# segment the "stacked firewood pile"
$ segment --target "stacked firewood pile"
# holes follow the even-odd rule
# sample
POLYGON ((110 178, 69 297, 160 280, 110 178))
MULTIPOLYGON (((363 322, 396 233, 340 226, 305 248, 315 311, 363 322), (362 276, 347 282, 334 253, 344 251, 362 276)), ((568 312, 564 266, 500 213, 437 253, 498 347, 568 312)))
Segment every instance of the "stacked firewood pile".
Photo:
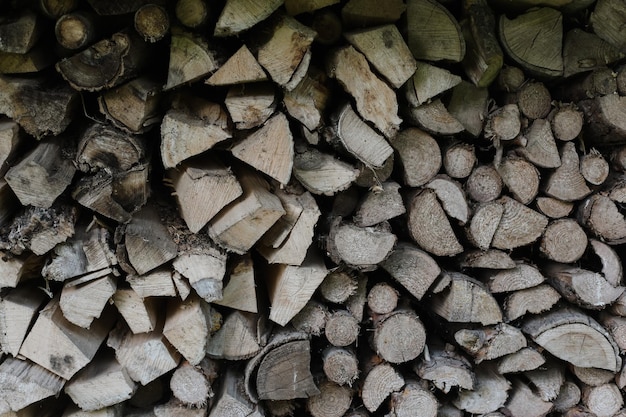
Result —
POLYGON ((527 417, 553 415, 610 417, 625 415, 626 299, 622 268, 626 238, 626 66, 626 5, 612 0, 463 0, 271 0, 179 1, 107 0, 3 0, 0 9, 0 416, 206 416, 423 417, 476 415, 527 417))

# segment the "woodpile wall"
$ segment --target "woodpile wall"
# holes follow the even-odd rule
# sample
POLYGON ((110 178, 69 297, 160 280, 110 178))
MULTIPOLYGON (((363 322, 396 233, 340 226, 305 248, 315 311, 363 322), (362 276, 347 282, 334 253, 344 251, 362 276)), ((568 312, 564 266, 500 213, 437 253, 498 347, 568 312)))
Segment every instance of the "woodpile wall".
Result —
POLYGON ((625 416, 626 295, 623 281, 626 189, 626 7, 624 2, 580 0, 224 0, 0 0, 0 416, 314 417, 417 416, 625 416))

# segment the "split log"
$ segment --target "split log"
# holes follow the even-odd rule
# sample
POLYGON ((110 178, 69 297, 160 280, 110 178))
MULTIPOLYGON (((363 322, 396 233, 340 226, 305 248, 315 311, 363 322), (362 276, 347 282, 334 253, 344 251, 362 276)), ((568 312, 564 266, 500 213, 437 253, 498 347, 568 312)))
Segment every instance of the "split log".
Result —
POLYGON ((621 366, 621 359, 618 354, 619 350, 612 337, 603 327, 590 317, 579 311, 568 308, 555 310, 546 314, 527 319, 522 327, 523 331, 531 336, 533 340, 558 358, 578 366, 605 369, 616 372, 621 366))
POLYGON ((567 141, 561 150, 561 166, 558 168, 549 176, 545 185, 545 192, 550 196, 566 201, 573 201, 582 199, 591 192, 585 183, 584 178, 579 170, 579 158, 573 143, 567 141))
POLYGON ((437 2, 429 0, 412 0, 408 2, 406 11, 408 27, 408 45, 415 58, 431 61, 445 60, 459 63, 465 56, 466 46, 459 24, 454 17, 444 6, 437 2))
POLYGON ((168 174, 175 192, 180 214, 189 229, 193 233, 197 233, 226 206, 244 193, 236 177, 229 169, 216 159, 208 156, 200 160, 186 162, 176 169, 170 170, 168 174))
POLYGON ((370 70, 366 57, 351 46, 347 46, 334 51, 327 62, 327 72, 341 84, 346 91, 355 98, 357 111, 364 119, 370 122, 388 138, 394 137, 398 131, 401 120, 398 116, 398 103, 394 92, 370 70), (373 103, 374 97, 376 104, 373 103))
POLYGON ((91 362, 100 346, 106 337, 113 324, 115 316, 106 314, 100 319, 93 322, 89 329, 84 329, 72 324, 65 319, 59 305, 59 298, 54 298, 41 310, 33 326, 26 337, 18 353, 65 379, 69 379, 81 369, 91 362), (40 343, 44 339, 50 341, 47 343, 40 343))
POLYGON ((379 134, 365 123, 353 109, 350 104, 345 104, 334 116, 334 130, 339 143, 338 146, 343 148, 350 154, 355 157, 367 166, 375 168, 381 168, 393 153, 393 149, 381 134, 379 134))
POLYGON ((474 357, 474 362, 478 364, 485 360, 493 360, 509 354, 517 352, 526 347, 527 343, 526 338, 519 329, 513 326, 502 323, 492 327, 485 327, 473 330, 471 329, 462 329, 454 333, 454 337, 458 345, 474 357))
POLYGON ((600 241, 594 239, 590 239, 590 245, 595 255, 599 258, 602 265, 602 274, 607 281, 612 285, 616 287, 621 284, 623 276, 623 268, 620 259, 615 251, 608 245, 600 241))
POLYGON ((578 217, 580 222, 592 233, 597 237, 609 244, 614 245, 622 243, 626 240, 626 221, 623 216, 619 211, 614 201, 602 194, 594 194, 583 201, 582 205, 579 206, 578 217))
POLYGON ((87 49, 69 58, 65 58, 56 64, 56 69, 71 86, 77 90, 96 91, 113 87, 138 75, 147 61, 148 49, 144 41, 131 31, 114 33, 110 39, 101 40, 87 49))
MULTIPOLYGON (((535 119, 529 129, 524 132, 524 137, 526 140, 526 145, 517 151, 535 165, 542 168, 558 168, 561 164, 560 158, 553 134, 554 127, 551 128, 550 122, 545 119, 535 119)), ((555 115, 554 121, 559 121, 564 115, 557 119, 555 115)), ((560 133, 562 136, 567 134, 560 133)))
POLYGON ((598 36, 606 41, 620 50, 624 50, 626 45, 619 35, 620 31, 620 25, 623 20, 623 9, 622 5, 613 4, 610 2, 604 1, 600 1, 596 6, 590 18, 591 25, 594 31, 598 36))
POLYGON ((485 325, 496 324, 502 321, 502 313, 498 304, 489 291, 478 281, 466 275, 456 272, 450 272, 446 274, 452 279, 449 288, 443 293, 434 295, 431 304, 433 311, 446 320, 450 322, 477 322, 485 325))
POLYGON ((319 288, 320 290, 320 295, 327 301, 338 304, 343 304, 347 301, 349 297, 355 293, 358 285, 355 276, 349 271, 343 268, 338 268, 338 269, 331 271, 324 279, 319 288))
POLYGON ((161 157, 165 168, 174 168, 185 160, 212 148, 217 144, 231 137, 232 133, 228 125, 227 114, 219 104, 195 98, 181 98, 185 103, 181 107, 170 109, 163 118, 161 125, 161 157))
POLYGON ((4 178, 23 205, 30 205, 43 208, 49 208, 68 186, 72 180, 76 169, 70 160, 64 156, 64 145, 60 139, 55 138, 41 142, 38 146, 7 171, 4 178))
POLYGON ((112 296, 113 303, 124 320, 134 334, 150 332, 155 329, 159 317, 157 309, 160 307, 155 299, 143 299, 131 289, 119 288, 112 296))
POLYGON ((419 60, 415 72, 402 89, 403 97, 411 107, 417 107, 428 102, 437 96, 462 83, 461 77, 447 70, 419 60))
POLYGON ((470 210, 467 204, 465 196, 461 184, 444 175, 438 175, 424 186, 425 188, 432 189, 441 203, 441 206, 448 216, 458 221, 459 225, 463 225, 468 221, 470 214, 470 210))
POLYGON ((247 0, 228 0, 220 15, 215 28, 214 35, 218 37, 223 37, 236 35, 247 30, 256 24, 266 19, 283 4, 283 0, 272 0, 261 4, 247 0))
POLYGON ((94 320, 100 317, 110 299, 116 291, 116 277, 111 274, 85 283, 77 282, 67 282, 64 286, 60 297, 59 304, 65 318, 71 323, 83 328, 89 329, 94 320))
MULTIPOLYGON (((463 125, 465 131, 477 138, 483 131, 483 121, 487 118, 488 89, 477 87, 467 82, 463 81, 452 89, 452 94, 447 109, 451 116, 463 125)), ((449 171, 450 176, 455 177, 449 171)))
POLYGON ((112 355, 100 356, 98 361, 90 364, 73 377, 71 381, 66 384, 65 391, 75 403, 84 411, 93 411, 98 410, 118 404, 130 398, 135 392, 137 385, 130 377, 127 372, 112 355))
POLYGON ((303 263, 299 266, 295 266, 280 264, 270 267, 267 275, 268 290, 271 306, 269 319, 283 326, 287 324, 306 304, 328 273, 323 261, 320 256, 312 248, 303 263))
POLYGON ((529 386, 518 379, 515 379, 512 388, 512 392, 507 402, 503 408, 503 410, 513 417, 520 417, 524 416, 531 417, 542 417, 548 414, 553 407, 552 403, 544 400, 534 393, 529 386))
POLYGON ((400 131, 397 136, 390 143, 396 151, 403 170, 405 186, 414 187, 418 187, 423 185, 430 181, 439 171, 441 166, 442 160, 441 152, 437 143, 430 135, 416 128, 410 128, 400 131))
POLYGON ((242 254, 249 250, 272 226, 285 212, 279 198, 268 191, 268 184, 254 172, 242 168, 239 172, 238 178, 244 193, 220 211, 208 224, 208 233, 215 242, 221 246, 236 253, 242 254))
POLYGON ((45 299, 45 295, 43 291, 34 293, 32 287, 22 286, 12 290, 2 297, 0 301, 0 347, 3 352, 11 355, 16 358, 23 342, 45 299))
POLYGON ((223 291, 221 299, 213 301, 213 303, 219 305, 243 311, 254 313, 258 312, 258 303, 256 291, 255 272, 253 262, 249 254, 238 258, 232 261, 230 272, 228 279, 223 291))
POLYGON ((391 394, 400 390, 405 385, 405 380, 395 368, 387 363, 381 362, 373 364, 364 379, 361 391, 361 396, 363 404, 368 411, 374 413, 391 394))
POLYGON ((511 386, 510 382, 496 371, 492 365, 488 364, 484 364, 475 368, 475 384, 473 390, 465 390, 459 391, 458 397, 453 400, 453 404, 460 409, 472 413, 489 413, 498 409, 504 405, 509 396, 508 392, 511 386))
POLYGON ((294 158, 293 176, 308 190, 312 193, 331 196, 340 191, 347 189, 356 179, 360 172, 353 166, 347 163, 334 158, 332 155, 320 152, 317 149, 311 148, 299 150, 297 148, 294 158))
POLYGON ((169 268, 158 268, 144 275, 127 275, 126 280, 134 291, 142 298, 161 296, 162 297, 172 297, 176 296, 176 290, 172 278, 172 273, 169 268))
POLYGON ((549 359, 547 363, 548 366, 536 370, 525 372, 524 375, 527 379, 536 389, 537 394, 545 401, 553 401, 558 396, 561 387, 565 381, 565 368, 563 364, 558 362, 553 359, 549 359))
POLYGON ((578 28, 575 28, 566 32, 563 46, 564 76, 567 77, 583 72, 594 70, 602 66, 611 64, 621 59, 624 55, 620 50, 593 33, 589 33, 578 28))
POLYGON ((306 303, 306 304, 293 318, 290 322, 291 324, 296 330, 312 336, 320 336, 324 331, 329 312, 326 305, 312 299, 306 303))
POLYGON ((477 162, 474 145, 464 142, 453 142, 443 150, 443 166, 446 174, 452 178, 458 179, 467 178, 471 173, 477 162))
POLYGON ((614 379, 616 375, 611 371, 606 370, 602 369, 592 368, 586 368, 575 366, 571 366, 570 368, 573 374, 584 384, 588 386, 595 387, 606 384, 610 382, 614 379))
POLYGON ((581 133, 583 126, 583 114, 575 105, 560 105, 550 113, 548 118, 551 123, 551 127, 555 138, 562 141, 569 141, 575 139, 581 133))
MULTIPOLYGON (((266 326, 266 320, 257 314, 247 313, 240 311, 234 311, 227 316, 223 323, 212 323, 214 327, 220 327, 206 342, 206 338, 197 338, 197 346, 206 344, 206 354, 210 357, 215 359, 238 360, 248 359, 258 354, 266 343, 268 336, 266 326)), ((201 350, 198 350, 198 358, 200 358, 201 350)))
POLYGON ((521 128, 521 117, 519 107, 517 104, 508 104, 497 108, 488 115, 484 128, 484 132, 485 138, 492 140, 496 145, 500 141, 509 141, 515 139, 520 134, 521 128))
POLYGON ((437 198, 435 190, 425 189, 415 193, 410 199, 407 207, 408 215, 408 223, 409 233, 414 241, 422 248, 432 254, 439 256, 453 256, 463 251, 463 249, 456 236, 448 218, 443 208, 437 198))
POLYGON ((30 10, 23 10, 8 18, 4 19, 0 24, 0 36, 2 43, 0 46, 0 50, 4 52, 24 54, 28 52, 35 44, 39 39, 43 31, 43 23, 38 15, 30 10))
POLYGON ((284 91, 283 102, 289 115, 298 120, 308 131, 313 132, 321 126, 326 108, 330 97, 330 90, 328 84, 327 76, 320 70, 314 67, 309 67, 309 71, 295 88, 289 91, 284 91))
POLYGON ((554 410, 558 412, 564 412, 578 404, 581 398, 581 392, 579 387, 573 382, 569 381, 565 381, 561 387, 559 394, 554 401, 554 410))
POLYGON ((503 356, 498 362, 497 369, 500 374, 517 373, 535 370, 541 367, 546 361, 543 355, 536 350, 530 347, 526 347, 516 352, 503 356))
POLYGON ((338 385, 331 381, 325 381, 319 384, 320 394, 312 396, 307 399, 307 411, 314 417, 342 417, 349 409, 352 402, 352 390, 348 387, 338 385))
POLYGON ((507 297, 504 302, 505 319, 510 322, 519 318, 529 313, 534 314, 539 314, 549 310, 561 299, 560 295, 552 286, 543 284, 531 288, 518 290, 507 297))
POLYGON ((623 144, 626 134, 624 127, 624 114, 626 103, 626 99, 616 94, 612 94, 578 102, 579 107, 584 113, 586 122, 583 131, 588 139, 588 143, 600 147, 623 144))
POLYGON ((436 261, 428 254, 409 243, 401 242, 395 248, 386 259, 379 265, 406 289, 418 300, 422 299, 442 271, 436 261))
POLYGON ((593 185, 602 185, 607 178, 610 172, 609 163, 596 149, 592 148, 589 153, 582 156, 580 160, 580 169, 581 173, 587 182, 593 185))
POLYGON ((309 65, 311 54, 309 49, 315 36, 315 31, 289 16, 278 16, 267 28, 269 39, 259 47, 257 55, 258 62, 267 71, 274 82, 288 90, 292 90, 302 79, 306 73, 309 65))
POLYGON ((77 146, 76 161, 78 168, 85 173, 97 171, 101 169, 107 169, 119 171, 127 171, 144 161, 147 152, 145 140, 143 137, 134 136, 119 130, 109 125, 94 123, 84 132, 77 146))
POLYGON ((414 369, 419 377, 432 382, 438 389, 447 394, 455 387, 465 390, 474 390, 475 377, 470 363, 468 359, 454 350, 453 348, 447 349, 436 348, 430 351, 428 355, 415 364, 414 369))
POLYGON ((401 87, 414 73, 417 66, 416 61, 397 28, 393 25, 386 25, 370 29, 366 29, 347 33, 343 36, 357 49, 365 55, 367 59, 380 74, 395 88, 401 87))
POLYGON ((207 352, 207 347, 212 333, 219 329, 221 321, 221 316, 214 311, 208 303, 193 294, 184 301, 174 299, 168 300, 165 321, 163 327, 163 335, 171 344, 191 365, 198 365, 207 352))
POLYGON ((216 400, 208 417, 236 417, 244 415, 251 415, 254 410, 254 405, 247 396, 242 386, 241 381, 243 374, 236 366, 226 367, 225 371, 221 376, 219 385, 220 389, 216 396, 216 400))
POLYGON ((141 133, 146 131, 153 127, 160 119, 159 104, 161 87, 152 79, 145 77, 140 77, 113 89, 108 90, 98 97, 98 101, 100 112, 104 114, 106 118, 119 128, 128 130, 134 133, 141 133))
POLYGON ((396 242, 397 238, 391 231, 390 225, 386 222, 380 223, 371 227, 359 227, 351 223, 341 221, 338 217, 331 226, 326 242, 326 249, 331 259, 338 264, 342 262, 349 266, 357 269, 366 271, 375 269, 377 264, 381 262, 388 256, 396 242))
POLYGON ((392 23, 398 20, 405 11, 406 7, 402 1, 394 0, 390 1, 385 8, 378 8, 376 2, 371 0, 349 0, 342 9, 342 19, 346 25, 355 27, 358 26, 373 26, 388 23, 392 23))
POLYGON ((511 249, 529 244, 538 239, 544 231, 548 223, 548 219, 541 214, 525 206, 513 199, 505 196, 497 201, 503 205, 504 209, 502 217, 493 237, 492 246, 495 248, 504 250, 511 249))
MULTIPOLYGON (((267 81, 267 76, 263 69, 247 47, 244 45, 222 65, 206 80, 206 84, 219 86, 223 85, 242 84, 263 81, 267 81)), ((189 1, 184 0, 177 3, 177 9, 179 4, 189 3, 189 1)), ((200 4, 205 4, 203 0, 200 4)), ((198 18, 196 14, 193 18, 198 18)))
POLYGON ((237 129, 241 130, 254 128, 263 124, 276 110, 277 102, 275 87, 271 83, 260 82, 262 83, 245 84, 238 86, 233 86, 229 89, 226 97, 224 103, 237 129))
POLYGON ((0 405, 0 412, 3 413, 17 412, 32 404, 46 398, 59 395, 65 383, 63 378, 30 361, 11 358, 7 358, 0 365, 0 383, 5 394, 0 405))
POLYGON ((401 186, 395 182, 385 182, 381 184, 380 189, 372 189, 362 198, 360 202, 354 217, 355 224, 360 227, 370 227, 404 214, 406 210, 399 191, 401 186))
POLYGON ((405 113, 406 119, 410 124, 419 126, 426 131, 433 134, 443 136, 449 136, 457 134, 464 130, 464 126, 449 113, 441 100, 438 98, 430 102, 423 104, 416 108, 408 108, 405 113))
POLYGON ((210 73, 216 70, 219 66, 215 58, 215 52, 209 48, 207 42, 202 37, 180 29, 173 29, 171 35, 168 76, 166 84, 163 89, 169 90, 184 84, 195 81, 207 76, 210 73))
POLYGON ((488 250, 491 246, 492 240, 504 213, 504 207, 496 201, 489 201, 475 206, 473 212, 469 225, 466 225, 465 232, 471 244, 482 250, 488 250))
POLYGON ((117 360, 126 370, 132 380, 145 385, 173 369, 177 366, 180 360, 180 355, 164 338, 162 332, 163 326, 162 319, 153 332, 147 333, 133 334, 123 322, 118 322, 117 326, 111 331, 106 344, 115 350, 115 356, 117 360))
POLYGON ((16 288, 20 282, 24 282, 35 277, 40 276, 41 270, 46 258, 32 254, 28 254, 20 256, 16 256, 10 253, 4 251, 0 251, 0 270, 3 274, 0 274, 0 288, 16 288))
POLYGON ((574 208, 574 204, 570 202, 563 201, 553 197, 544 197, 537 197, 535 200, 536 205, 538 210, 549 218, 556 219, 564 218, 570 214, 574 208))
POLYGON ((484 272, 488 281, 487 283, 489 288, 492 293, 510 292, 534 287, 541 284, 545 281, 545 277, 541 273, 538 268, 530 264, 519 262, 516 268, 493 272, 487 271, 484 272))
POLYGON ((506 53, 523 68, 533 75, 540 77, 557 77, 563 75, 562 41, 563 33, 561 12, 545 7, 535 10, 530 10, 512 19, 504 15, 500 16, 499 29, 500 41, 506 53), (541 42, 532 42, 538 34, 541 34, 541 42))

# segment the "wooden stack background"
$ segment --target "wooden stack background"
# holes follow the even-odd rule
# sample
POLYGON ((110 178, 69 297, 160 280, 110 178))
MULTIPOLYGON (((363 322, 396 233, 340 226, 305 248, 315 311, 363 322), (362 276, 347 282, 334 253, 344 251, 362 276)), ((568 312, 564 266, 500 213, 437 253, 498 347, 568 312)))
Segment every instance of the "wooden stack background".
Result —
POLYGON ((377 0, 177 0, 6 0, 0 1, 0 246, 0 416, 313 416, 317 417, 412 416, 625 416, 626 295, 623 280, 626 189, 626 5, 612 0, 377 0))

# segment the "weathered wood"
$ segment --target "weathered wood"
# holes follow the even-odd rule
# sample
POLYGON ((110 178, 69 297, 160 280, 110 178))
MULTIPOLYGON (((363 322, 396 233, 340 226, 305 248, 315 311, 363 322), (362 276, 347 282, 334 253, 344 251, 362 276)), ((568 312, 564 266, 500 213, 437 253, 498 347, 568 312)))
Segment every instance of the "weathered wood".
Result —
POLYGON ((152 3, 148 3, 135 11, 134 18, 134 25, 135 29, 143 38, 146 42, 153 43, 158 41, 165 37, 169 33, 170 25, 170 20, 167 11, 160 5, 152 3))
POLYGON ((625 49, 626 45, 620 35, 621 31, 621 25, 623 21, 623 17, 624 9, 622 5, 603 0, 598 2, 590 18, 591 25, 595 33, 600 37, 618 49, 622 51, 625 49))
POLYGON ((518 328, 504 323, 494 326, 475 329, 462 329, 455 332, 454 337, 457 343, 467 352, 474 357, 474 362, 477 364, 485 360, 492 360, 516 352, 526 347, 527 343, 526 338, 518 328))
POLYGON ((508 104, 497 108, 488 115, 484 128, 484 134, 486 138, 492 140, 496 145, 501 141, 509 141, 515 139, 520 134, 521 124, 521 117, 519 107, 517 104, 508 104))
POLYGON ((443 166, 446 174, 452 178, 458 179, 467 178, 471 173, 477 161, 474 145, 464 142, 453 142, 443 149, 443 166))
POLYGON ((328 380, 340 385, 346 385, 351 386, 354 381, 357 380, 359 372, 357 355, 351 349, 332 346, 327 348, 322 352, 323 370, 328 380))
MULTIPOLYGON (((236 84, 242 84, 267 80, 267 76, 258 62, 247 47, 244 45, 236 52, 206 80, 206 84, 218 86, 236 84)), ((177 2, 177 7, 182 3, 189 2, 185 0, 177 2)))
POLYGON ((328 84, 327 76, 320 70, 311 66, 307 73, 297 86, 291 90, 284 92, 283 102, 289 115, 300 121, 306 130, 310 132, 314 131, 322 125, 324 115, 330 96, 330 90, 328 84))
POLYGON ((122 402, 130 398, 134 393, 137 387, 136 382, 132 380, 126 371, 115 358, 112 354, 98 357, 98 360, 91 363, 72 378, 72 380, 66 384, 65 391, 75 403, 84 411, 93 411, 109 407, 122 402))
POLYGON ((503 356, 498 362, 497 369, 500 374, 517 373, 534 370, 542 366, 546 361, 542 354, 535 349, 530 347, 526 347, 519 350, 519 351, 503 356))
POLYGON ((582 175, 589 184, 596 185, 602 185, 607 178, 610 172, 609 164, 599 151, 593 148, 588 153, 582 156, 580 160, 580 170, 582 175))
POLYGON ((311 298, 306 304, 293 318, 290 322, 291 324, 296 330, 312 336, 319 336, 323 333, 329 313, 327 306, 311 298))
POLYGON ((418 301, 422 298, 442 271, 437 263, 430 255, 409 243, 401 242, 395 248, 386 259, 379 265, 414 296, 418 301))
POLYGON ((599 324, 590 317, 579 311, 565 308, 556 310, 543 315, 527 319, 524 323, 522 328, 524 332, 530 335, 534 341, 557 357, 579 367, 592 367, 616 371, 621 367, 621 359, 618 354, 618 348, 610 334, 599 324))
POLYGON ((391 142, 398 155, 399 161, 403 169, 405 186, 414 187, 418 187, 423 185, 430 181, 440 170, 442 158, 439 146, 432 136, 416 128, 408 128, 400 132, 391 142))
POLYGON ((484 364, 475 368, 475 384, 473 390, 466 390, 460 391, 457 397, 452 402, 456 407, 467 412, 474 413, 489 413, 494 411, 503 406, 509 397, 508 392, 511 386, 510 382, 497 372, 492 364, 484 364))
POLYGON ((207 43, 201 36, 179 29, 172 30, 170 46, 169 65, 167 80, 164 90, 169 90, 184 84, 198 80, 206 76, 217 69, 220 66, 217 64, 214 51, 210 49, 207 43))
POLYGON ((427 417, 433 417, 438 416, 439 403, 436 397, 431 392, 416 381, 408 381, 402 391, 396 393, 392 393, 390 403, 390 407, 392 410, 390 417, 407 417, 413 415, 419 410, 420 415, 427 417))
POLYGON ((107 342, 108 346, 115 350, 116 359, 126 370, 132 380, 145 385, 173 369, 177 366, 180 360, 180 355, 164 338, 162 332, 163 326, 162 319, 153 332, 133 334, 123 322, 118 322, 117 326, 110 332, 107 342))
POLYGON ((69 379, 92 360, 113 324, 115 316, 106 314, 100 319, 93 322, 89 329, 84 329, 72 324, 65 319, 59 305, 59 298, 54 298, 41 310, 33 326, 26 337, 18 353, 65 379, 69 379), (48 340, 48 343, 41 343, 41 340, 48 340))
POLYGON ((313 148, 300 150, 296 147, 296 153, 294 156, 294 166, 293 173, 294 177, 300 181, 305 188, 314 194, 333 195, 338 192, 347 189, 357 177, 359 172, 355 167, 345 162, 338 160, 329 154, 323 153, 313 148))
POLYGON ((569 141, 575 139, 581 133, 583 126, 583 114, 576 106, 564 104, 566 105, 561 105, 551 112, 548 118, 551 123, 551 127, 555 138, 564 141, 569 141))
POLYGON ((406 120, 411 124, 419 126, 426 131, 435 135, 449 136, 460 133, 464 130, 464 126, 449 113, 441 100, 438 98, 430 102, 423 104, 416 108, 410 108, 405 111, 406 120))
POLYGON ((380 359, 375 357, 373 361, 379 361, 379 363, 374 362, 364 378, 361 390, 361 396, 363 404, 368 411, 374 413, 391 394, 400 390, 405 385, 405 380, 397 370, 390 364, 380 361, 380 359))
POLYGON ((150 332, 155 329, 159 316, 157 309, 160 307, 154 298, 143 299, 130 288, 119 288, 112 296, 112 300, 118 311, 134 334, 150 332))
POLYGON ((398 131, 401 120, 398 116, 398 103, 394 92, 370 70, 366 57, 350 45, 333 51, 327 64, 327 71, 329 75, 337 80, 349 94, 353 96, 356 102, 357 111, 365 120, 369 121, 388 138, 394 137, 398 131))
POLYGON ((11 358, 7 358, 0 365, 0 383, 2 387, 3 400, 0 406, 0 411, 2 414, 6 413, 17 412, 32 404, 49 397, 59 395, 65 383, 63 378, 30 361, 11 358))
POLYGON ((55 33, 57 41, 61 46, 70 50, 80 50, 92 44, 98 34, 98 28, 95 17, 92 13, 84 11, 78 11, 61 15, 57 20, 55 24, 55 33))
POLYGON ((460 26, 452 14, 440 3, 430 0, 412 0, 407 3, 406 11, 408 27, 408 45, 415 58, 431 61, 445 60, 459 63, 465 56, 466 46, 460 26))
POLYGON ((615 415, 624 406, 624 400, 618 387, 612 383, 605 384, 595 387, 585 387, 582 391, 582 403, 593 413, 599 417, 606 417, 615 415))
POLYGON ((402 363, 407 362, 416 358, 421 354, 424 349, 426 337, 426 331, 424 325, 414 312, 409 310, 399 309, 387 315, 382 316, 375 323, 374 333, 371 338, 371 344, 375 352, 384 360, 391 363, 402 363))
MULTIPOLYGON (((174 372, 170 380, 170 388, 174 397, 188 407, 201 408, 206 407, 208 400, 214 396, 211 387, 211 375, 206 375, 202 366, 195 367, 187 362, 183 362, 174 372)), ((208 372, 213 371, 213 378, 217 377, 216 369, 207 369, 208 372)), ((215 366, 216 362, 212 362, 215 366)))
POLYGON ((30 279, 40 276, 41 269, 45 261, 45 257, 38 256, 34 254, 27 254, 20 256, 16 256, 5 250, 0 251, 0 288, 16 288, 20 282, 24 282, 30 279))
POLYGON ((339 385, 331 381, 323 381, 319 386, 320 394, 312 396, 307 399, 307 411, 314 417, 341 417, 348 411, 351 405, 353 392, 349 387, 339 385))
POLYGON ((392 286, 384 281, 376 284, 369 290, 367 298, 367 304, 370 311, 376 315, 385 315, 390 313, 398 307, 399 292, 392 286))
POLYGON ((221 13, 215 28, 214 35, 220 37, 233 36, 245 31, 268 17, 283 4, 283 0, 271 0, 268 2, 259 3, 248 0, 228 0, 221 13))
POLYGON ((622 144, 626 136, 625 121, 626 99, 616 94, 612 94, 581 101, 577 104, 584 113, 586 122, 583 131, 588 139, 588 143, 598 147, 622 144))
POLYGON ((536 119, 528 129, 523 134, 526 141, 525 146, 518 149, 518 152, 535 165, 542 168, 558 168, 561 164, 559 153, 555 141, 550 124, 546 119, 536 119))
POLYGON ((529 313, 534 314, 539 314, 549 310, 561 299, 560 295, 551 285, 542 284, 530 288, 517 290, 507 297, 504 306, 506 321, 512 321, 529 313))
POLYGON ((557 262, 566 263, 571 263, 575 262, 582 257, 587 247, 587 235, 574 219, 560 219, 550 223, 545 230, 541 242, 540 251, 549 259, 557 262))
POLYGON ((100 317, 107 304, 116 291, 116 277, 111 274, 83 284, 79 283, 69 282, 65 284, 61 293, 59 304, 65 318, 70 322, 80 327, 89 329, 94 320, 100 317))
POLYGON ((564 412, 578 404, 581 398, 581 393, 580 389, 574 382, 570 381, 565 381, 562 386, 557 397, 555 398, 554 403, 554 410, 558 412, 564 412))
POLYGON ((265 82, 249 84, 235 85, 229 88, 224 103, 236 127, 241 130, 254 128, 261 125, 275 112, 277 104, 277 100, 275 87, 272 84, 265 82))
POLYGON ((465 186, 468 196, 479 203, 484 203, 492 201, 498 198, 502 192, 503 182, 500 175, 493 165, 478 165, 472 172, 466 181, 465 186))
MULTIPOLYGON (((265 324, 266 320, 257 314, 247 313, 240 311, 235 311, 228 315, 215 334, 210 338, 206 344, 206 352, 209 357, 217 359, 236 360, 248 359, 258 354, 267 341, 268 334, 266 334, 265 324)), ((198 342, 202 342, 202 338, 198 338, 198 342)), ((213 323, 214 326, 220 323, 213 323)))
POLYGON ((422 61, 418 61, 416 70, 412 77, 406 83, 402 90, 403 95, 410 106, 417 107, 426 103, 431 99, 462 83, 461 77, 452 73, 447 70, 422 61))
POLYGON ((339 347, 346 347, 355 343, 359 335, 359 323, 350 312, 343 310, 338 310, 328 315, 326 320, 325 331, 325 336, 331 345, 339 347))
POLYGON ((247 396, 241 383, 244 374, 236 366, 228 366, 221 376, 219 384, 220 389, 216 396, 216 400, 208 417, 235 417, 252 415, 255 408, 254 404, 250 400, 247 396))
POLYGON ((469 224, 465 227, 466 234, 471 244, 482 250, 488 250, 490 246, 503 214, 504 210, 503 206, 497 202, 493 201, 479 204, 474 207, 473 214, 469 224))
POLYGON ((258 312, 258 303, 256 291, 255 273, 253 261, 248 253, 232 261, 227 283, 224 287, 221 299, 213 301, 213 303, 223 306, 243 311, 254 313, 258 312))
POLYGON ((122 129, 127 129, 134 133, 139 133, 147 131, 160 121, 160 111, 159 107, 161 87, 155 80, 145 77, 139 77, 115 88, 105 91, 98 99, 99 109, 111 123, 122 129))
POLYGON ((535 394, 527 384, 518 379, 513 380, 512 392, 508 400, 503 409, 505 411, 513 417, 531 416, 536 417, 543 417, 552 409, 553 404, 540 398, 537 394, 535 394))
POLYGON ((428 355, 424 355, 424 358, 419 360, 414 366, 415 371, 419 377, 432 382, 438 389, 447 394, 455 387, 466 390, 474 390, 475 378, 469 360, 464 356, 455 351, 454 348, 435 347, 437 348, 430 350, 428 355))
POLYGON ((609 244, 613 245, 626 242, 626 221, 623 216, 619 211, 613 200, 606 196, 601 194, 594 194, 585 200, 579 208, 578 215, 579 221, 591 232, 597 237, 609 244))
POLYGON ((45 299, 45 295, 43 291, 39 292, 35 292, 29 287, 23 286, 12 290, 0 299, 0 347, 3 352, 11 355, 17 357, 22 344, 39 310, 45 299))

